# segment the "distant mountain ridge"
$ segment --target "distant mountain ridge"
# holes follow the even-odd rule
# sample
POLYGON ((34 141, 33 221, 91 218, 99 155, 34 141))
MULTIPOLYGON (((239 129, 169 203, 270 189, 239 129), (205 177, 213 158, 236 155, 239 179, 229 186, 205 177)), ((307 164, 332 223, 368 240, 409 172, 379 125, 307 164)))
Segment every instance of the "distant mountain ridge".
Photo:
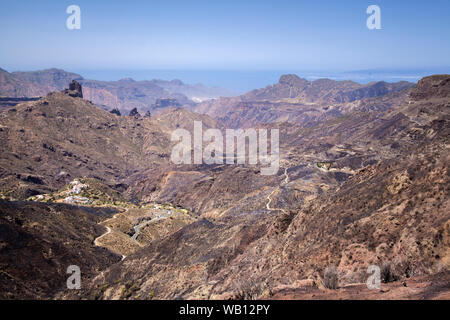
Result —
POLYGON ((83 79, 80 75, 63 71, 58 69, 51 69, 33 72, 16 72, 10 73, 0 68, 0 97, 6 97, 13 98, 38 97, 43 96, 50 92, 59 91, 65 88, 65 86, 73 80, 79 80, 83 79))
POLYGON ((108 110, 118 108, 122 113, 126 113, 135 108, 144 113, 152 110, 152 106, 160 99, 173 99, 178 102, 173 106, 184 105, 193 105, 198 102, 223 96, 228 96, 232 94, 224 89, 216 87, 211 88, 200 84, 193 85, 185 84, 177 79, 171 81, 157 80, 136 81, 130 78, 126 78, 116 81, 101 81, 84 79, 81 75, 54 68, 44 70, 28 72, 14 72, 10 73, 0 68, 0 97, 19 98, 41 97, 51 92, 60 91, 66 87, 72 80, 76 80, 82 84, 85 98, 108 110))
POLYGON ((329 79, 320 79, 313 81, 309 81, 291 73, 280 77, 279 82, 261 89, 257 89, 237 97, 222 98, 203 102, 194 107, 193 111, 211 116, 219 119, 229 126, 249 127, 259 123, 265 123, 285 121, 298 123, 304 125, 310 124, 316 121, 323 121, 325 117, 342 114, 364 104, 364 100, 403 92, 415 86, 415 84, 403 81, 395 83, 379 82, 374 82, 363 85, 349 80, 343 81, 337 81, 329 79))
POLYGON ((280 77, 279 82, 273 85, 262 89, 254 90, 244 95, 244 99, 251 100, 267 100, 290 99, 295 99, 299 102, 315 102, 338 103, 349 102, 365 98, 385 95, 391 92, 399 91, 414 86, 414 83, 403 81, 393 83, 389 83, 382 81, 363 84, 348 80, 342 81, 337 81, 329 79, 321 79, 310 81, 299 77, 293 74, 288 74, 280 77))
POLYGON ((205 100, 211 99, 211 97, 217 98, 218 97, 225 97, 234 95, 228 90, 223 88, 217 87, 208 87, 202 84, 198 83, 193 85, 189 85, 184 83, 179 79, 175 79, 170 81, 160 80, 155 79, 150 81, 172 93, 180 93, 186 95, 190 99, 195 102, 201 102, 205 100))

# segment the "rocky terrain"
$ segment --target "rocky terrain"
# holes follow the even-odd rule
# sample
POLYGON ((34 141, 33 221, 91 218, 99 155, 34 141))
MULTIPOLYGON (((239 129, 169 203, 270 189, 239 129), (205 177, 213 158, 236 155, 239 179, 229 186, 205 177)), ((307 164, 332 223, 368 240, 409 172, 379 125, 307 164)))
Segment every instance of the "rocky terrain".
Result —
POLYGON ((17 105, 0 114, 0 147, 2 156, 0 160, 0 189, 13 198, 23 199, 44 192, 57 190, 75 178, 87 176, 96 178, 120 189, 129 176, 154 168, 171 167, 169 160, 170 154, 170 132, 178 125, 176 119, 188 119, 201 121, 206 125, 214 125, 214 121, 206 116, 195 114, 184 109, 173 109, 152 118, 124 116, 120 117, 105 111, 80 97, 78 91, 64 90, 65 91, 51 93, 37 101, 17 105))
MULTIPOLYGON (((21 283, 32 271, 24 275, 20 264, 5 262, 0 277, 4 298, 113 299, 265 299, 364 298, 371 299, 448 298, 450 257, 449 159, 450 75, 425 77, 416 85, 408 83, 374 83, 363 85, 348 81, 338 82, 325 79, 310 82, 293 75, 286 75, 276 84, 235 98, 224 98, 187 108, 169 107, 148 117, 111 114, 87 101, 85 86, 49 94, 39 100, 19 104, 0 113, 1 166, 0 189, 3 200, 0 206, 1 228, 9 230, 1 240, 0 259, 7 260, 11 251, 17 256, 33 255, 26 244, 17 240, 16 234, 26 233, 31 240, 39 243, 49 235, 23 218, 27 209, 75 212, 72 218, 82 215, 87 228, 80 232, 78 241, 86 244, 79 254, 87 256, 93 252, 102 252, 94 262, 83 264, 89 280, 79 291, 63 290, 65 273, 61 266, 70 262, 62 258, 35 253, 50 274, 60 272, 50 287, 43 276, 36 277, 36 291, 27 294, 21 283), (280 169, 275 176, 261 176, 259 165, 174 165, 170 160, 171 132, 178 128, 192 130, 194 120, 201 120, 205 128, 278 128, 280 132, 280 169), (368 277, 367 269, 372 264, 382 268, 382 290, 370 291, 364 284, 368 277)), ((37 220, 66 219, 64 214, 36 215, 31 216, 37 220)), ((56 233, 54 243, 67 244, 69 240, 56 233)))

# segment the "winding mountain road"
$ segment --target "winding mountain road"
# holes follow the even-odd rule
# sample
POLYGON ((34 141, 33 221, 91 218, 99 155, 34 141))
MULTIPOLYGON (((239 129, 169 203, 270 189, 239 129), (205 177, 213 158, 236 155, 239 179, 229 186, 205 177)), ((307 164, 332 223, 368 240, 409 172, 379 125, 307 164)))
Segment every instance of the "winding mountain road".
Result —
MULTIPOLYGON (((94 240, 94 245, 96 246, 103 247, 99 242, 100 239, 112 232, 112 230, 110 227, 106 226, 104 226, 107 230, 108 231, 98 237, 94 240)), ((122 213, 118 213, 113 216, 113 217, 106 220, 100 223, 104 223, 115 218, 116 218, 117 214, 118 215, 122 213)), ((120 255, 122 256, 121 261, 122 261, 127 257, 124 255, 120 255)), ((125 212, 129 211, 128 210, 127 208, 125 212)))
POLYGON ((137 237, 138 237, 140 233, 140 229, 149 224, 160 220, 166 219, 171 215, 167 215, 169 216, 161 217, 145 221, 133 227, 133 228, 135 231, 135 232, 131 238, 135 243, 139 244, 137 241, 137 237))
MULTIPOLYGON (((101 235, 94 240, 94 245, 99 246, 101 246, 98 241, 102 238, 113 231, 112 230, 110 227, 106 226, 103 226, 107 228, 107 232, 101 235)), ((102 224, 105 223, 116 218, 117 215, 121 214, 123 213, 116 213, 118 214, 112 215, 114 216, 98 224, 104 225, 102 224)), ((124 213, 128 211, 128 209, 126 209, 126 211, 124 213)))
MULTIPOLYGON (((282 211, 283 213, 287 213, 287 211, 285 209, 281 208, 271 208, 270 205, 272 201, 272 199, 271 197, 277 189, 276 187, 266 198, 268 201, 266 204, 266 209, 270 211, 282 211)), ((287 170, 290 168, 285 168, 284 175, 285 175, 284 184, 285 185, 289 183, 289 176, 287 172, 287 170)), ((281 187, 282 187, 282 185, 278 186, 281 187)))

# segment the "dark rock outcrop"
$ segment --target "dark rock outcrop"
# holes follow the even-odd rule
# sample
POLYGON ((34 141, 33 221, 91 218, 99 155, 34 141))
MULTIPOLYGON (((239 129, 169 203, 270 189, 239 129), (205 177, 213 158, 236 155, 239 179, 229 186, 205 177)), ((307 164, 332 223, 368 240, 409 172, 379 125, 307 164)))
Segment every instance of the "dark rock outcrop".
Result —
POLYGON ((131 116, 136 118, 140 118, 141 116, 137 109, 138 108, 134 108, 130 111, 129 116, 131 116))
POLYGON ((72 81, 69 85, 69 89, 65 89, 64 92, 66 94, 72 97, 84 98, 83 97, 82 88, 80 83, 78 81, 74 80, 72 80, 72 81))
POLYGON ((115 108, 109 112, 118 116, 121 116, 121 113, 119 109, 118 108, 115 108))

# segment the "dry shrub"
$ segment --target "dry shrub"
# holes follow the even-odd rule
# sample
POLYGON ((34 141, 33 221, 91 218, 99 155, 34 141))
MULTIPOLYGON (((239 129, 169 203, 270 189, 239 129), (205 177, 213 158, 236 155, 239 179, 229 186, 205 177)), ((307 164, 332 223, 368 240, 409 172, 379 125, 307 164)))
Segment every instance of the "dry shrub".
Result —
POLYGON ((336 267, 327 267, 325 270, 324 274, 323 283, 326 288, 331 289, 337 289, 339 284, 339 280, 338 271, 336 267))
POLYGON ((256 300, 263 292, 265 287, 263 283, 255 280, 255 279, 250 278, 248 279, 237 282, 237 289, 238 287, 237 293, 235 297, 238 300, 256 300))
POLYGON ((380 273, 381 281, 384 283, 388 283, 390 282, 397 281, 399 278, 396 274, 393 267, 391 263, 385 263, 381 266, 380 273))

